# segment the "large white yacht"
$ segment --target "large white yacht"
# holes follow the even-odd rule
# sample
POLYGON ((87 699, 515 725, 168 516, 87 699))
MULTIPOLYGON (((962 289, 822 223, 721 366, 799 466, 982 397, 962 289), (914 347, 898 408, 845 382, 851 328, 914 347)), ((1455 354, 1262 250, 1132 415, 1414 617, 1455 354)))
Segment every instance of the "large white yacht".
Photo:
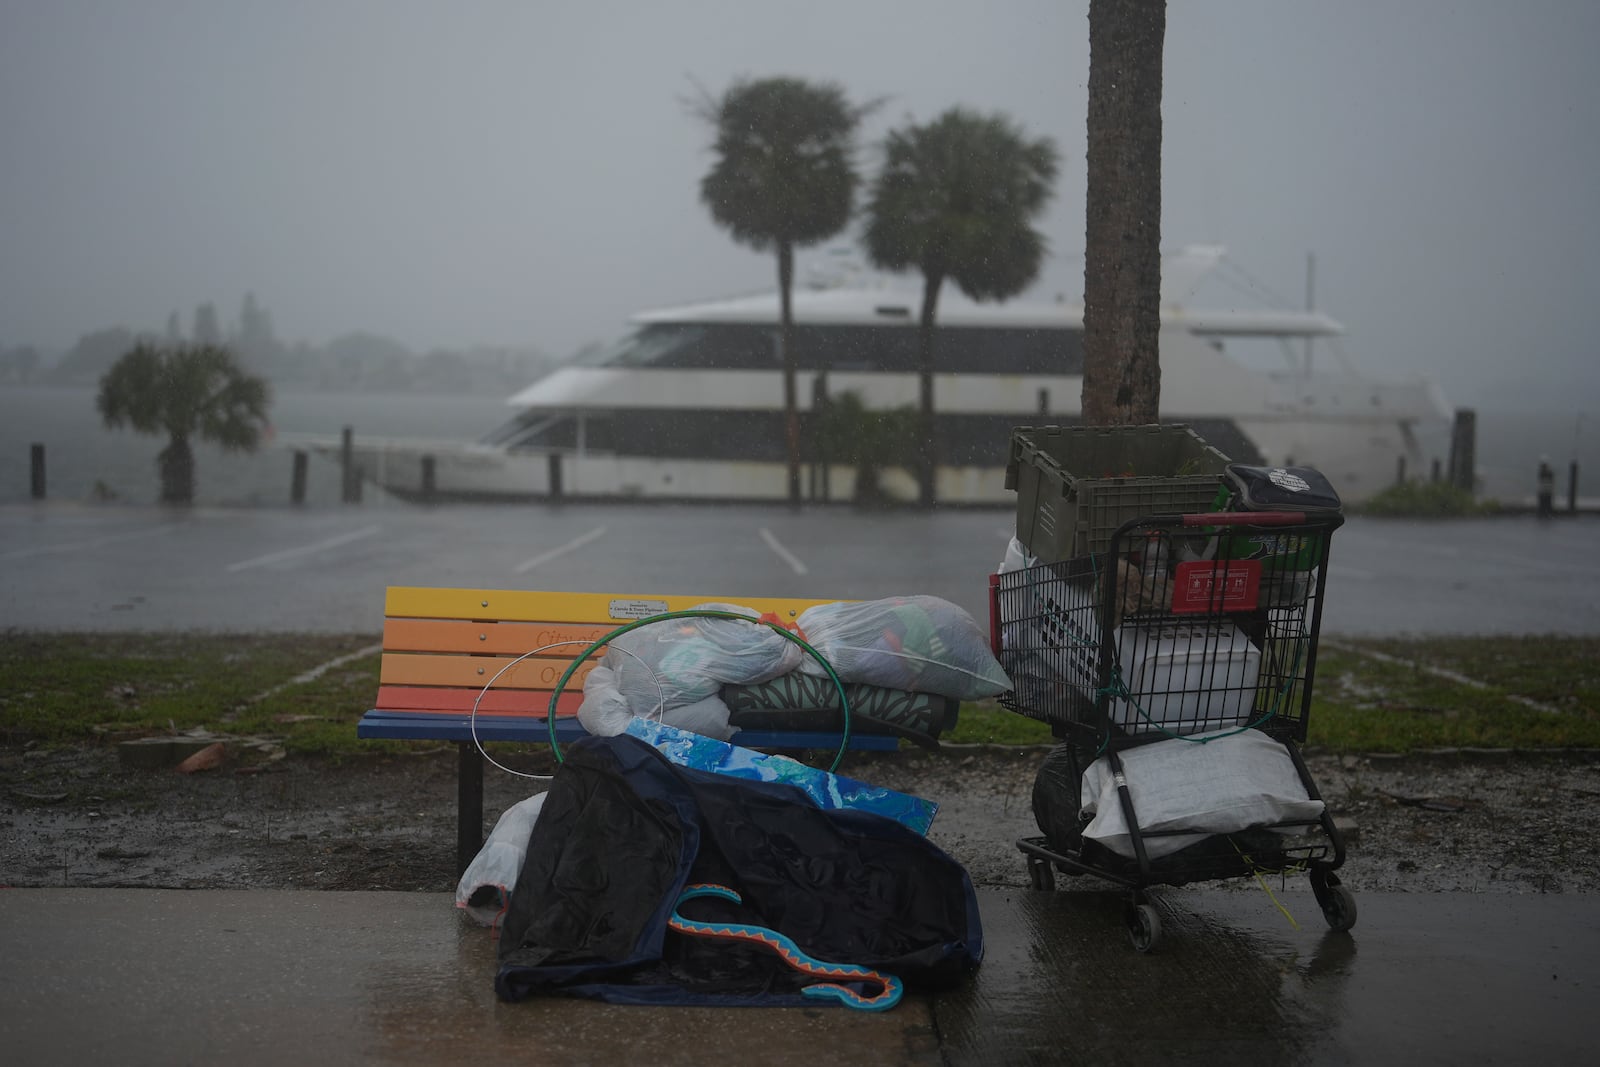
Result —
MULTIPOLYGON (((780 502, 788 496, 782 377, 778 341, 779 300, 774 293, 640 312, 622 342, 563 365, 508 399, 513 417, 471 445, 356 439, 354 450, 366 475, 399 495, 462 499, 570 498, 780 502)), ((1400 460, 1422 472, 1418 432, 1446 425, 1452 413, 1437 389, 1426 380, 1376 381, 1347 366, 1310 373, 1309 342, 1342 334, 1340 323, 1315 311, 1202 310, 1188 306, 1186 296, 1223 255, 1222 248, 1188 248, 1164 259, 1160 346, 1162 422, 1185 423, 1234 461, 1315 465, 1351 503, 1393 482, 1400 460), (1279 341, 1285 358, 1275 370, 1236 357, 1230 344, 1279 341)), ((938 502, 980 506, 1015 504, 1003 476, 1013 427, 1078 422, 1083 358, 1081 302, 975 303, 946 284, 938 306, 934 398, 939 439, 938 502)), ((818 397, 855 393, 869 410, 916 406, 919 290, 845 269, 807 279, 793 291, 794 343, 807 499, 849 501, 854 489, 854 469, 831 464, 820 477, 812 414, 818 397)), ((880 473, 882 491, 892 499, 916 500, 913 473, 891 467, 880 473)))

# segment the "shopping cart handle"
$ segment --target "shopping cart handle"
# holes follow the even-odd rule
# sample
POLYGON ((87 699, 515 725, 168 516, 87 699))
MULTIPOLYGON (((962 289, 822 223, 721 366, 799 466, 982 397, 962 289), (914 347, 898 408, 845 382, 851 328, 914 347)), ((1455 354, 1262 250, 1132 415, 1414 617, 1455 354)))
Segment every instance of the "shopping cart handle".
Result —
POLYGON ((1304 524, 1307 520, 1305 512, 1234 512, 1187 514, 1182 516, 1182 526, 1275 525, 1293 525, 1304 524))

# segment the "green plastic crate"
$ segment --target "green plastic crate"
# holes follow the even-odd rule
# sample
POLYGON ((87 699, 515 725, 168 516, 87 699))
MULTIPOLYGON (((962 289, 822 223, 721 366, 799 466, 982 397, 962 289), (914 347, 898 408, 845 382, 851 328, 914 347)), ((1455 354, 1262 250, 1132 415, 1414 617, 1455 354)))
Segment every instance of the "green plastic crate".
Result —
POLYGON ((1005 486, 1017 490, 1017 538, 1036 558, 1046 562, 1105 552, 1115 531, 1126 521, 1149 515, 1214 511, 1228 458, 1183 424, 1166 424, 1129 427, 1017 427, 1012 433, 1005 486))

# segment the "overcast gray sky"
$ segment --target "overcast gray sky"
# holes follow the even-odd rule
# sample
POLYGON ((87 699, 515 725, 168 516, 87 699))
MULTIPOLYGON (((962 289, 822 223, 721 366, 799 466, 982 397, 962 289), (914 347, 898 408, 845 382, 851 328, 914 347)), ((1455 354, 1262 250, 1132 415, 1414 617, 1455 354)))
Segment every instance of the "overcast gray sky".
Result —
MULTIPOLYGON (((698 203, 698 180, 710 164, 708 131, 682 104, 694 81, 718 92, 739 76, 791 75, 840 82, 855 99, 890 98, 864 131, 863 171, 872 173, 884 131, 957 105, 1004 113, 1063 149, 1064 169, 1045 227, 1054 254, 1032 296, 1081 295, 1088 0, 859 0, 540 3, 480 0, 0 0, 0 344, 65 348, 90 329, 113 325, 153 328, 209 299, 229 321, 249 290, 271 311, 280 337, 319 343, 356 328, 391 335, 413 347, 530 343, 557 355, 617 334, 632 310, 771 287, 773 258, 736 246, 698 203)), ((1163 247, 1213 242, 1292 305, 1303 300, 1307 254, 1315 252, 1317 305, 1347 323, 1346 352, 1367 370, 1432 373, 1457 402, 1582 409, 1600 392, 1590 307, 1600 292, 1600 213, 1593 204, 1600 151, 1600 5, 1586 0, 1180 0, 1169 5, 1165 54, 1163 247)), ((1253 306, 1236 290, 1208 285, 1206 302, 1253 306)))

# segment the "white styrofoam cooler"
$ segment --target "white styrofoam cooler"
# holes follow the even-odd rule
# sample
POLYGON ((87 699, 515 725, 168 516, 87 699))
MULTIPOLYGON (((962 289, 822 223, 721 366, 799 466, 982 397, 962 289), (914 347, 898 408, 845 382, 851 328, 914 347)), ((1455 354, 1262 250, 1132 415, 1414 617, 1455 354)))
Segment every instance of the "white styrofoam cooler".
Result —
POLYGON ((1134 731, 1161 728, 1183 733, 1214 729, 1246 722, 1253 708, 1260 667, 1260 652, 1235 624, 1224 619, 1207 619, 1194 622, 1167 622, 1158 626, 1126 625, 1119 628, 1117 641, 1122 683, 1130 697, 1113 700, 1110 715, 1114 723, 1134 731))

